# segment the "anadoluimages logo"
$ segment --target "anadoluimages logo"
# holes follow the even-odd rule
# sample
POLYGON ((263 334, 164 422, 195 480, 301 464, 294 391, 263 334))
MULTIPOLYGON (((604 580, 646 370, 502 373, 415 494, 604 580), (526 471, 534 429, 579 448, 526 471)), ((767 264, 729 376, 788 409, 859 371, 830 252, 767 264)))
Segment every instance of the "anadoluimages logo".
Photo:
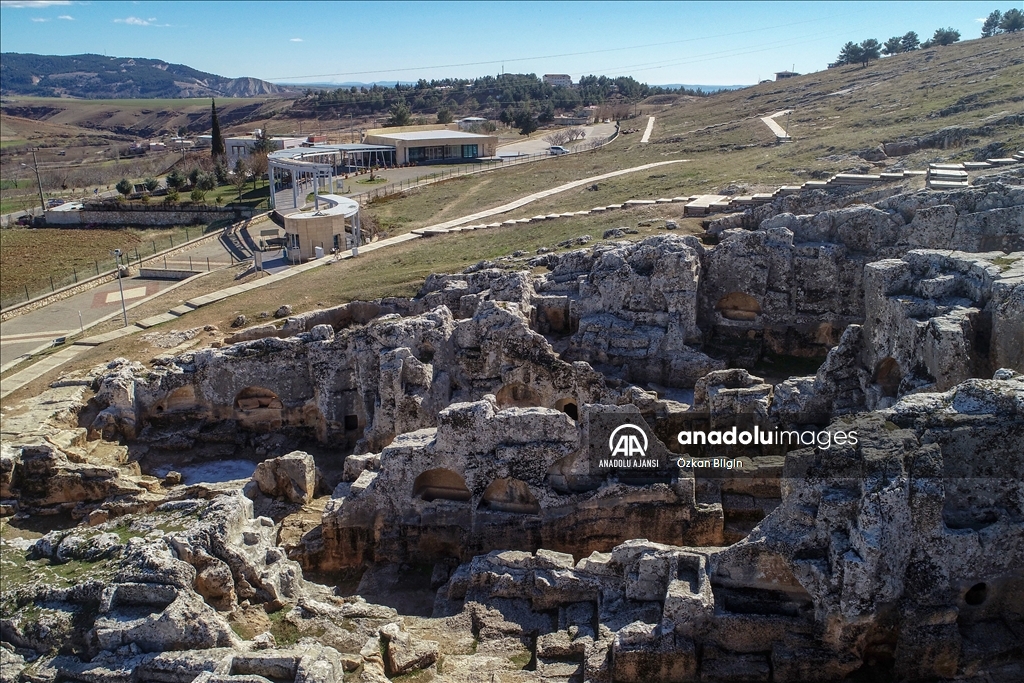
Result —
POLYGON ((611 458, 645 458, 649 444, 647 434, 639 427, 629 423, 618 426, 614 429, 609 437, 608 444, 611 458))

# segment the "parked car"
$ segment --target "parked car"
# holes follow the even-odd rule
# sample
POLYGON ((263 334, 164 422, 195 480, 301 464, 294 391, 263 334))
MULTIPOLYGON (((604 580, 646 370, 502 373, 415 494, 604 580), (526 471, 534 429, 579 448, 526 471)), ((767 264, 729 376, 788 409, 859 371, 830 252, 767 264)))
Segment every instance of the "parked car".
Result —
POLYGON ((553 155, 557 155, 568 154, 569 150, 561 146, 550 146, 549 149, 549 153, 553 155))
POLYGON ((54 198, 47 201, 47 208, 53 208, 64 204, 66 200, 54 198))
POLYGON ((16 224, 20 226, 31 226, 33 222, 33 217, 29 215, 22 215, 16 220, 16 224))

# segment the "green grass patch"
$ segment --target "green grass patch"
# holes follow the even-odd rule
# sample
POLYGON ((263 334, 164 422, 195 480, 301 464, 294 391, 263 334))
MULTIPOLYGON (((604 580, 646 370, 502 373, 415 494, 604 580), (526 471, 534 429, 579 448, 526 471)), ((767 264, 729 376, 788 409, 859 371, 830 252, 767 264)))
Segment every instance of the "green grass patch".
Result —
POLYGON ((286 618, 290 610, 286 605, 286 607, 269 614, 269 618, 271 622, 271 627, 270 632, 274 637, 277 644, 282 647, 287 647, 295 644, 303 635, 299 630, 296 625, 286 618))
POLYGON ((1017 259, 1002 256, 991 259, 991 263, 996 266, 1002 271, 1006 271, 1019 261, 1017 259))
POLYGON ((525 651, 518 654, 511 656, 510 660, 517 669, 523 670, 529 665, 533 658, 532 653, 525 651))
POLYGON ((28 560, 25 551, 15 547, 5 541, 0 541, 0 603, 0 610, 5 615, 26 609, 17 605, 17 594, 20 589, 35 585, 43 585, 54 588, 64 588, 71 587, 93 580, 103 581, 112 577, 116 569, 116 560, 109 559, 101 559, 94 562, 72 561, 60 564, 51 563, 48 559, 36 560, 28 560))

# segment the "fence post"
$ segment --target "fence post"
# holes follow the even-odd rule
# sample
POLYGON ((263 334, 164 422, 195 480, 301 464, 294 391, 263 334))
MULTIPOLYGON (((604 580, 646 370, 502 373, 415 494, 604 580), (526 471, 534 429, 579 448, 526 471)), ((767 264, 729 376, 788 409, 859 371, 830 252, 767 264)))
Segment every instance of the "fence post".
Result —
POLYGON ((192 259, 190 255, 189 258, 189 270, 191 271, 193 268, 192 259))
POLYGON ((30 300, 29 291, 28 293, 27 285, 24 286, 26 297, 26 301, 30 300))
POLYGON ((141 257, 137 246, 135 249, 137 259, 141 265, 141 257))
POLYGON ((164 269, 167 270, 167 261, 166 254, 163 258, 164 262, 164 269))
POLYGON ((94 262, 96 273, 97 277, 99 274, 98 261, 93 260, 95 261, 94 262))
POLYGON ((208 272, 211 270, 209 257, 206 258, 207 262, 208 272))
POLYGON ((77 270, 73 265, 74 280, 77 285, 78 280, 77 275, 77 270))
POLYGON ((170 238, 170 247, 172 248, 174 247, 173 238, 173 234, 171 234, 169 240, 170 238))
POLYGON ((190 240, 189 239, 189 234, 187 226, 185 229, 186 237, 186 241, 190 240))
POLYGON ((55 288, 52 275, 50 275, 49 278, 51 286, 51 292, 55 292, 55 288))

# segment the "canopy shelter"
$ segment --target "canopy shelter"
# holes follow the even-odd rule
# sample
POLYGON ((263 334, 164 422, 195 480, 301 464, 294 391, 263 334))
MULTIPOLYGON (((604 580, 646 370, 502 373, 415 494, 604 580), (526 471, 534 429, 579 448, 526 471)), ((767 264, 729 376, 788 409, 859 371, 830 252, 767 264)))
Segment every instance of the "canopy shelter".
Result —
POLYGON ((395 147, 386 145, 348 144, 325 145, 277 150, 268 155, 268 174, 271 184, 271 207, 280 211, 286 209, 301 209, 305 204, 305 197, 311 190, 314 195, 314 207, 319 208, 321 190, 326 190, 325 194, 332 194, 335 189, 335 177, 341 173, 364 168, 393 166, 395 162, 395 147))

